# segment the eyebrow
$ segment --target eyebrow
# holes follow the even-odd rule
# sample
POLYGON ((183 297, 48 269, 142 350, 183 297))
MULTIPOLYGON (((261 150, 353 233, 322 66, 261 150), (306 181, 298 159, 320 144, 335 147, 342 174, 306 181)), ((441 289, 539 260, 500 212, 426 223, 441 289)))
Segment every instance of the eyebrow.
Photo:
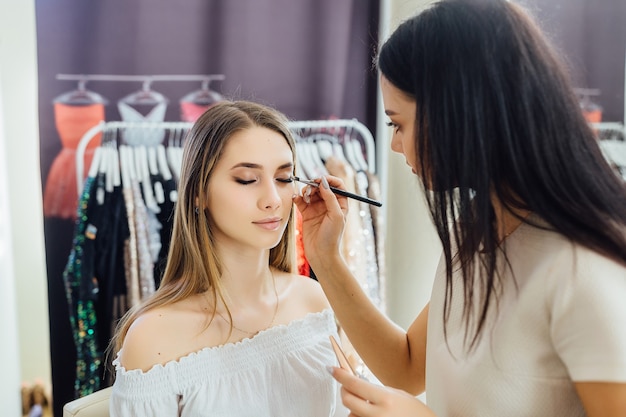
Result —
POLYGON ((399 114, 397 112, 392 110, 387 110, 386 108, 385 113, 385 114, 389 116, 395 115, 399 114))
MULTIPOLYGON (((232 166, 230 170, 242 167, 244 168, 257 169, 262 169, 263 167, 262 165, 254 163, 248 162, 242 162, 232 166)), ((288 162, 288 163, 283 164, 278 167, 277 170, 283 170, 293 168, 293 164, 292 162, 288 162)))

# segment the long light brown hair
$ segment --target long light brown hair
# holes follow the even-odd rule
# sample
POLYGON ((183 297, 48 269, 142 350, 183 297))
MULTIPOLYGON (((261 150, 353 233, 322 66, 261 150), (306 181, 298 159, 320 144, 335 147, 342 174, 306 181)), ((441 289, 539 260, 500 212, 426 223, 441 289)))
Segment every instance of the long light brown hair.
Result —
MULTIPOLYGON (((178 199, 174 212, 173 231, 164 275, 159 288, 154 294, 126 313, 119 323, 109 346, 109 353, 118 353, 131 324, 142 314, 148 311, 175 303, 196 294, 208 291, 213 295, 213 318, 218 299, 224 303, 224 292, 219 279, 222 273, 222 265, 217 253, 214 234, 210 224, 210 214, 205 210, 196 211, 197 201, 206 201, 208 185, 215 167, 220 159, 229 140, 236 132, 254 127, 263 127, 276 132, 284 137, 292 151, 295 170, 295 143, 287 124, 287 118, 275 109, 250 101, 226 101, 214 105, 197 120, 185 138, 178 192, 178 199)), ((293 272, 295 268, 295 234, 294 209, 293 205, 286 229, 278 245, 270 250, 269 265, 285 272, 293 272)), ((230 312, 226 306, 229 317, 230 312)))

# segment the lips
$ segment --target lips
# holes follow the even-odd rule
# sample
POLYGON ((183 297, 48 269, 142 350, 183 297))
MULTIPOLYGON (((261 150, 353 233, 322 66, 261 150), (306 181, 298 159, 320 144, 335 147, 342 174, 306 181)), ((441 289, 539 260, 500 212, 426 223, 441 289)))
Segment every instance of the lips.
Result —
POLYGON ((281 224, 281 219, 279 218, 270 218, 255 222, 252 223, 266 230, 271 230, 269 231, 275 230, 279 228, 281 224))

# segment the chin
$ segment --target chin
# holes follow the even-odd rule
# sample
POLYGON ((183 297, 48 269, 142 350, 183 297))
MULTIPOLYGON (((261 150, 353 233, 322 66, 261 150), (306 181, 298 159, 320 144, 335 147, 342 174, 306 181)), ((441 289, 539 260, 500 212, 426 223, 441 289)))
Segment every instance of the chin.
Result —
POLYGON ((266 250, 272 249, 279 245, 280 242, 283 237, 284 231, 277 231, 274 237, 267 236, 267 235, 256 240, 255 245, 260 248, 266 250))

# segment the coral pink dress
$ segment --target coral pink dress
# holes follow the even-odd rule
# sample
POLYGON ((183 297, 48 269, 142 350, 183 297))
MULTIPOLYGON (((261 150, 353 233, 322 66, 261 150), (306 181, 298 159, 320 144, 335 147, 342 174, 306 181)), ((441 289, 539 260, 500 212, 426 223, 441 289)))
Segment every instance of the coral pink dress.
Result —
MULTIPOLYGON (((77 189, 75 157, 77 148, 81 138, 88 130, 105 119, 104 104, 100 103, 80 106, 60 103, 54 103, 55 124, 63 147, 53 162, 44 187, 43 208, 45 217, 55 217, 67 219, 76 219, 78 196, 77 189)), ((100 133, 89 142, 84 155, 84 174, 86 178, 93 156, 93 151, 100 144, 101 134, 100 133)))

